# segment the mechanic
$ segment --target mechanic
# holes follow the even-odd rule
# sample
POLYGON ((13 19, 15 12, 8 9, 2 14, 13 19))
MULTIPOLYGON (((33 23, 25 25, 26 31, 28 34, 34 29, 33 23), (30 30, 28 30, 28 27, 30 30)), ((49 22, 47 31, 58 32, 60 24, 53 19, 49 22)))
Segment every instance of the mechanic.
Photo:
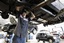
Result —
MULTIPOLYGON (((26 3, 23 4, 22 2, 23 5, 16 5, 16 10, 18 14, 18 22, 16 27, 14 31, 15 37, 14 35, 13 42, 14 43, 26 43, 27 32, 28 26, 28 18, 26 17, 28 12, 21 11, 24 9, 26 3)), ((31 11, 32 15, 32 17, 30 18, 32 21, 33 17, 34 19, 35 17, 31 11)))

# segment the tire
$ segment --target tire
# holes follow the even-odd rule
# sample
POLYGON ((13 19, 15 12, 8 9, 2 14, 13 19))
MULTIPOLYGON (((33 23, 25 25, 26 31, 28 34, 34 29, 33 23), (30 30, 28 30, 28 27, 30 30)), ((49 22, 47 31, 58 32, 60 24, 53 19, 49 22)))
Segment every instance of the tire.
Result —
POLYGON ((49 43, 53 43, 53 40, 51 39, 49 39, 49 43))

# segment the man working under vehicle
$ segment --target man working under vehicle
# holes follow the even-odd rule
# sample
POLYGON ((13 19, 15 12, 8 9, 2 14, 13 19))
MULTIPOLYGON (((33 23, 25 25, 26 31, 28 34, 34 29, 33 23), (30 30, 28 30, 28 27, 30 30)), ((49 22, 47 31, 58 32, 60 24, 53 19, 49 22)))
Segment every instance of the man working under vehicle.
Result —
MULTIPOLYGON (((28 26, 28 18, 26 18, 28 12, 26 12, 22 11, 24 9, 26 3, 23 4, 22 2, 23 5, 18 5, 16 6, 16 10, 18 14, 18 22, 15 30, 14 31, 15 37, 14 35, 13 42, 14 43, 26 43, 27 32, 28 26), (21 11, 20 11, 20 10, 21 10, 21 11)), ((33 16, 29 19, 33 19, 35 17, 31 11, 32 15, 33 16)))

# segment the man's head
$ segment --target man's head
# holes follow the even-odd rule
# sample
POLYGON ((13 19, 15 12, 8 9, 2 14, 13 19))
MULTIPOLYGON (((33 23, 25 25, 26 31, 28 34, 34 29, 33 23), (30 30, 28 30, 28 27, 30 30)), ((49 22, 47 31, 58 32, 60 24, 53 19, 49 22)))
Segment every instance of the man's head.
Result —
POLYGON ((15 6, 17 7, 15 7, 17 11, 21 10, 26 6, 29 4, 24 0, 18 0, 15 2, 15 6))
POLYGON ((15 9, 16 7, 16 11, 18 11, 22 10, 25 6, 26 5, 22 5, 20 6, 16 6, 15 9))

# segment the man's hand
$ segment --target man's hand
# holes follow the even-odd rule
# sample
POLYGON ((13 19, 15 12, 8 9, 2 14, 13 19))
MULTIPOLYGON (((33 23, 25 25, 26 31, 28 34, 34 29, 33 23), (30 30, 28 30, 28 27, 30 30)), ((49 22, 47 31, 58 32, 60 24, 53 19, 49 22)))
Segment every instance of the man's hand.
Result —
POLYGON ((24 11, 23 14, 21 14, 23 18, 26 18, 26 14, 27 15, 24 11))

